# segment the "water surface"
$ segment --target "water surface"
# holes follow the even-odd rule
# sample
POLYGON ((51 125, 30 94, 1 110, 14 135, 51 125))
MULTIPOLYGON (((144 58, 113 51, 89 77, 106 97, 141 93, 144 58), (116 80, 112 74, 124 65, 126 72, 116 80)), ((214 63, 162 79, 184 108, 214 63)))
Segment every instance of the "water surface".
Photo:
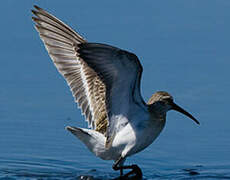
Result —
POLYGON ((142 169, 145 179, 230 179, 230 141, 229 100, 230 83, 229 78, 230 56, 229 51, 230 33, 230 2, 226 0, 218 1, 206 0, 202 1, 156 1, 126 2, 118 0, 113 2, 71 1, 66 2, 42 1, 14 1, 10 0, 1 2, 1 50, 0 83, 0 179, 76 179, 82 176, 97 179, 114 179, 120 174, 113 171, 111 167, 113 162, 101 160, 91 154, 82 143, 63 128, 68 125, 87 127, 81 114, 74 102, 68 87, 51 62, 43 45, 33 27, 30 11, 34 3, 48 10, 76 29, 90 41, 108 43, 133 52, 139 57, 144 69, 142 83, 142 95, 147 100, 156 90, 164 90, 169 92, 175 97, 175 101, 190 112, 201 122, 200 127, 184 116, 174 112, 169 112, 166 126, 159 138, 149 147, 142 152, 128 159, 127 164, 137 163, 142 169))

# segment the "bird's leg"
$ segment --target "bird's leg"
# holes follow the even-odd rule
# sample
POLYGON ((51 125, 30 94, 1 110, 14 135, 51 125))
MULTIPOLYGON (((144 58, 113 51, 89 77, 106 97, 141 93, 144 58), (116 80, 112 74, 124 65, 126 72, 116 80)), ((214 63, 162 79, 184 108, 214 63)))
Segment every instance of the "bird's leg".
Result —
POLYGON ((120 176, 123 176, 123 170, 122 166, 119 166, 120 162, 121 162, 125 159, 121 157, 113 164, 112 168, 116 171, 119 170, 120 170, 120 176))
POLYGON ((120 172, 120 176, 123 176, 123 169, 121 167, 120 172))
POLYGON ((125 159, 121 157, 114 163, 113 168, 115 171, 120 170, 120 176, 127 177, 130 175, 134 173, 136 174, 136 177, 141 178, 142 176, 142 172, 140 168, 136 165, 124 166, 119 166, 120 162, 125 159), (132 169, 132 170, 123 176, 123 169, 132 169))

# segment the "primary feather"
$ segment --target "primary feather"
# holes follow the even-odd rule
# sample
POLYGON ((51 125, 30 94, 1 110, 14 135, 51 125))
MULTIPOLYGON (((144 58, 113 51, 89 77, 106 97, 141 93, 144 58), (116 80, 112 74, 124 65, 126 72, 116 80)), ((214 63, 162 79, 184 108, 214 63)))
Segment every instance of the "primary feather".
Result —
POLYGON ((90 127, 106 136, 106 147, 109 148, 117 132, 128 123, 129 118, 127 118, 132 111, 131 107, 128 106, 133 103, 143 106, 145 105, 140 93, 140 82, 142 71, 142 67, 136 55, 112 46, 96 43, 89 43, 78 34, 65 24, 52 15, 35 5, 36 11, 32 10, 35 16, 33 19, 36 23, 36 28, 42 39, 51 58, 59 71, 64 77, 69 85, 76 102, 81 109, 90 127))
POLYGON ((108 121, 107 114, 105 106, 105 86, 96 72, 85 63, 83 59, 79 57, 79 53, 77 52, 79 49, 78 45, 82 43, 87 43, 87 41, 65 24, 52 15, 40 8, 35 5, 36 11, 32 10, 33 14, 37 17, 32 17, 36 24, 35 26, 41 37, 50 56, 58 70, 62 74, 66 80, 71 90, 76 102, 81 109, 82 113, 85 117, 88 122, 89 127, 103 134, 105 134, 108 121))

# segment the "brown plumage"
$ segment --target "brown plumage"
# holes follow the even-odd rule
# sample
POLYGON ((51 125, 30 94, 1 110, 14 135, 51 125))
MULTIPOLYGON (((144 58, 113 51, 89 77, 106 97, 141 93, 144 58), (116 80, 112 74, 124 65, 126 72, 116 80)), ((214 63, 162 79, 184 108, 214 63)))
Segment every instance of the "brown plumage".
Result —
POLYGON ((32 10, 33 14, 37 17, 32 18, 36 24, 35 26, 41 37, 50 56, 59 72, 62 74, 70 87, 76 103, 77 103, 90 127, 103 134, 105 134, 108 125, 108 121, 105 102, 105 85, 96 72, 85 63, 79 56, 77 52, 79 49, 79 45, 83 43, 87 43, 87 41, 65 24, 52 15, 40 8, 35 5, 36 11, 32 10))

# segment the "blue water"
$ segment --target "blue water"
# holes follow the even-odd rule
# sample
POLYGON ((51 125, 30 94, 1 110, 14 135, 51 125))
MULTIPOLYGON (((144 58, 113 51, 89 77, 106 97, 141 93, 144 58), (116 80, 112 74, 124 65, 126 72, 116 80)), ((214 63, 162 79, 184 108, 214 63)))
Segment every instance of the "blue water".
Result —
POLYGON ((194 1, 171 0, 161 1, 131 1, 104 1, 17 1, 9 0, 1 2, 0 16, 1 20, 0 37, 1 60, 0 75, 0 179, 78 179, 82 178, 95 179, 112 179, 118 177, 119 173, 113 171, 111 167, 113 162, 101 160, 90 153, 82 143, 63 128, 68 125, 87 127, 83 117, 74 102, 68 87, 51 62, 43 45, 33 27, 30 11, 34 3, 48 10, 78 31, 90 41, 95 42, 107 43, 128 50, 137 54, 144 68, 142 83, 142 95, 147 100, 156 90, 166 90, 174 96, 176 103, 188 110, 201 122, 200 126, 181 114, 174 112, 169 112, 165 129, 160 136, 152 145, 142 152, 128 159, 126 163, 131 164, 136 163, 141 167, 144 174, 144 179, 230 179, 230 123, 229 119, 230 63, 230 34, 230 1, 226 0, 216 1, 212 0, 194 1))

